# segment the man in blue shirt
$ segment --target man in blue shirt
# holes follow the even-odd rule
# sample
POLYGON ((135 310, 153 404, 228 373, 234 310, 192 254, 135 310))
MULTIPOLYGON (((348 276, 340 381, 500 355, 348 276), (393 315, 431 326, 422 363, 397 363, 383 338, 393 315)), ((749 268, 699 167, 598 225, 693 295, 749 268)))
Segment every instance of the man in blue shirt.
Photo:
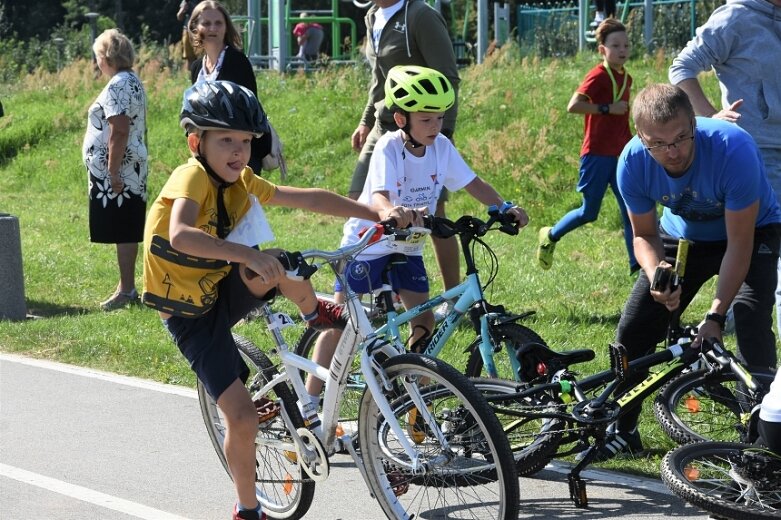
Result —
MULTIPOLYGON (((664 338, 672 313, 685 310, 703 284, 718 275, 715 293, 694 344, 712 338, 721 339, 727 309, 733 302, 739 355, 749 365, 776 368, 777 356, 772 325, 781 224, 781 210, 769 182, 756 144, 749 134, 736 125, 710 118, 696 118, 691 102, 683 90, 676 86, 657 84, 643 89, 637 96, 632 109, 637 134, 625 147, 619 159, 617 174, 619 189, 626 203, 633 230, 635 255, 641 267, 640 273, 623 311, 617 330, 617 341, 626 347, 630 360, 651 353, 664 338), (678 242, 681 238, 691 241, 684 281, 676 288, 650 289, 657 267, 670 268, 675 260, 678 242), (661 219, 657 215, 657 203, 663 207, 661 219)), ((598 459, 604 460, 621 451, 639 452, 643 447, 636 429, 640 411, 639 407, 619 420, 598 459)), ((643 378, 646 374, 636 374, 628 384, 643 378)))

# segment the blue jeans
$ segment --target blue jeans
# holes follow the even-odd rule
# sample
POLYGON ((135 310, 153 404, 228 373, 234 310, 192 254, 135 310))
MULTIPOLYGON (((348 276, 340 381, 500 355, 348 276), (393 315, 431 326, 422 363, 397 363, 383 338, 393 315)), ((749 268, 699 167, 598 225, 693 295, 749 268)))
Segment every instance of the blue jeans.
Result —
POLYGON ((630 269, 634 269, 637 265, 633 248, 633 234, 626 207, 617 187, 616 171, 618 158, 614 156, 601 156, 586 154, 581 157, 580 163, 579 180, 577 190, 583 195, 583 201, 581 206, 570 211, 555 224, 550 232, 551 238, 555 241, 560 240, 564 235, 585 224, 595 221, 599 214, 604 196, 609 185, 616 198, 624 226, 624 236, 629 262, 630 269))
MULTIPOLYGON (((771 149, 766 148, 760 150, 765 168, 771 185, 776 193, 777 199, 781 205, 781 148, 771 149)), ((781 337, 781 260, 778 267, 778 284, 776 290, 776 311, 778 336, 781 337)))
MULTIPOLYGON (((781 225, 770 225, 755 230, 753 251, 747 275, 732 303, 735 320, 739 359, 753 367, 776 368, 777 356, 772 320, 780 242, 779 233, 781 225)), ((650 296, 650 282, 642 269, 623 310, 618 326, 616 340, 626 348, 629 359, 633 360, 653 352, 657 344, 663 341, 672 315, 664 305, 658 303, 650 296)), ((704 283, 718 274, 726 248, 726 241, 714 242, 696 242, 690 246, 686 268, 686 275, 681 285, 680 312, 685 310, 704 283)), ((677 239, 662 233, 666 261, 674 265, 677 252, 677 239)), ((631 431, 636 425, 640 412, 639 406, 620 419, 618 426, 618 431, 631 431)), ((646 377, 648 371, 638 371, 618 387, 620 391, 630 387, 646 377)))

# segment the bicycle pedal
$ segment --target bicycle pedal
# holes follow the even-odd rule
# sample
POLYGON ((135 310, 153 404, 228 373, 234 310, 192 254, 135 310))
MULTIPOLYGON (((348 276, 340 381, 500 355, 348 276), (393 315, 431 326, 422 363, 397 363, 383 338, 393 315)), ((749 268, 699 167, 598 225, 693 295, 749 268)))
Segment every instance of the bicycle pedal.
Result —
POLYGON ((588 501, 586 489, 586 482, 579 477, 572 475, 568 475, 568 481, 571 501, 572 500, 576 507, 584 508, 588 506, 588 501))
POLYGON ((609 349, 609 353, 611 365, 611 369, 616 376, 617 380, 621 381, 625 380, 629 372, 629 361, 625 347, 618 343, 610 344, 609 349))

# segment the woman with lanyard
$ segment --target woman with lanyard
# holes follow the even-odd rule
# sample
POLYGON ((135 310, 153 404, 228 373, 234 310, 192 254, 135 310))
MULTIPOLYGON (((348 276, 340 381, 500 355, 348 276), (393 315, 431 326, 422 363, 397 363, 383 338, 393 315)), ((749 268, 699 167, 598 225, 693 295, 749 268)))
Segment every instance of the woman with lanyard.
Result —
POLYGON ((580 207, 570 211, 553 226, 540 228, 538 239, 537 259, 543 269, 551 269, 556 243, 567 233, 597 219, 606 190, 609 185, 617 200, 624 225, 624 236, 631 275, 639 269, 633 250, 633 236, 625 205, 619 192, 616 180, 617 160, 625 145, 632 137, 629 126, 629 101, 632 79, 623 67, 630 54, 630 45, 624 24, 613 18, 608 18, 601 23, 596 31, 598 50, 604 61, 590 70, 571 98, 567 107, 568 113, 585 114, 585 132, 581 150, 579 178, 577 189, 582 195, 583 202, 580 207))
MULTIPOLYGON (((257 97, 257 83, 251 63, 241 50, 242 44, 241 36, 234 26, 226 9, 222 4, 214 0, 207 0, 199 3, 194 9, 188 24, 194 48, 203 53, 203 57, 194 61, 191 70, 191 80, 193 84, 205 80, 220 80, 231 81, 248 89, 257 97)), ((251 157, 248 165, 256 174, 260 174, 263 158, 272 152, 272 133, 268 132, 259 138, 253 138, 251 157)))

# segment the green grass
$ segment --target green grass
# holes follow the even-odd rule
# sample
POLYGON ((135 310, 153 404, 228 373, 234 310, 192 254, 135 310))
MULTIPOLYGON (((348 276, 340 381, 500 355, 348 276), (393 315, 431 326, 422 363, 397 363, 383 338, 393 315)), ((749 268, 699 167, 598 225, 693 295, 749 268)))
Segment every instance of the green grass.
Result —
MULTIPOLYGON (((517 311, 534 310, 538 313, 524 322, 556 349, 594 348, 599 358, 582 371, 589 373, 608 366, 606 352, 631 285, 617 208, 612 196, 607 196, 599 220, 567 236, 558 246, 553 270, 541 271, 534 257, 537 229, 550 224, 581 202, 576 187, 583 119, 566 113, 566 104, 586 71, 597 61, 593 55, 557 60, 518 59, 511 47, 482 64, 463 70, 456 142, 468 163, 507 198, 526 208, 532 223, 517 238, 493 234, 486 238, 501 260, 498 280, 488 290, 489 300, 517 311)), ((113 291, 118 277, 114 248, 88 242, 86 174, 80 159, 87 109, 105 83, 92 77, 90 63, 79 62, 54 75, 36 74, 15 85, 3 85, 6 116, 0 120, 0 210, 20 218, 27 311, 40 318, 19 322, 0 321, 0 350, 143 377, 163 382, 194 386, 193 375, 152 311, 141 307, 107 314, 98 310, 97 303, 113 291)), ((285 144, 289 168, 288 183, 298 186, 319 186, 345 193, 356 158, 348 142, 364 106, 369 75, 364 68, 335 68, 311 75, 280 76, 274 73, 258 74, 259 96, 285 144)), ((183 89, 189 84, 185 72, 162 70, 152 60, 140 71, 149 97, 150 198, 156 195, 172 170, 189 156, 177 116, 183 89)), ((335 248, 340 240, 341 220, 292 210, 273 208, 267 211, 280 246, 292 250, 314 247, 335 248)), ((631 61, 627 67, 635 79, 635 92, 649 82, 666 81, 668 60, 659 56, 631 61)), ((464 193, 452 194, 448 215, 484 214, 484 208, 464 193)), ((664 450, 671 446, 648 413, 642 422, 646 444, 664 450)), ((656 474, 658 457, 629 464, 621 462, 621 468, 656 474)), ((709 305, 712 289, 696 299, 688 315, 696 322, 709 305)), ((262 346, 269 343, 259 325, 242 325, 238 329, 262 346)), ((319 290, 328 290, 333 280, 326 274, 313 280, 319 290)), ((427 259, 435 290, 441 286, 429 251, 427 259)), ((706 91, 717 100, 715 78, 706 80, 706 91)), ((464 362, 451 353, 445 358, 461 369, 464 362)), ((457 341, 466 344, 469 340, 465 333, 457 341)), ((272 181, 280 180, 276 172, 268 175, 272 181)))

